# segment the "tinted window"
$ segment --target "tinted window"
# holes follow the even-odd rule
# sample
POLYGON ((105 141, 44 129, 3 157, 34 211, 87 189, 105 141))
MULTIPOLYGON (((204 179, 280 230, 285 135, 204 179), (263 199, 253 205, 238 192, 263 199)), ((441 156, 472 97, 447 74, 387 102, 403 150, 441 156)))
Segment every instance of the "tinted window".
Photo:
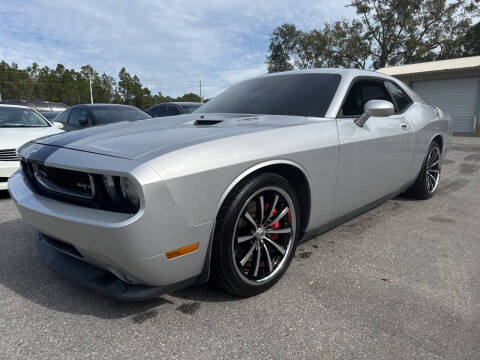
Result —
POLYGON ((393 103, 391 96, 387 90, 383 81, 379 80, 357 80, 352 86, 342 107, 341 116, 358 116, 362 114, 364 110, 364 105, 371 100, 385 100, 393 103))
POLYGON ((167 106, 165 105, 159 105, 147 111, 150 115, 155 116, 165 116, 165 114, 167 110, 167 106))
POLYGON ((129 121, 145 119, 150 118, 150 115, 139 109, 134 107, 126 107, 124 108, 120 107, 116 108, 112 107, 113 108, 108 108, 92 109, 91 111, 94 116, 96 125, 101 125, 119 122, 125 121, 129 121))
POLYGON ((52 121, 60 122, 64 124, 66 124, 68 119, 68 116, 70 112, 70 110, 67 110, 60 113, 60 114, 55 117, 52 121))
POLYGON ((169 105, 167 110, 166 112, 166 116, 180 115, 179 114, 181 113, 179 109, 175 106, 169 105))
POLYGON ((75 126, 85 126, 91 123, 91 121, 89 121, 89 118, 88 111, 83 109, 73 109, 69 120, 69 124, 75 126), (84 124, 80 124, 80 122, 86 120, 87 120, 87 124, 83 123, 84 124))
POLYGON ((0 108, 0 127, 45 127, 50 126, 43 117, 34 111, 30 109, 18 108, 0 108))
POLYGON ((186 114, 187 113, 191 113, 200 107, 202 106, 200 105, 182 105, 182 107, 186 114))
POLYGON ((386 84, 396 104, 397 110, 397 112, 403 112, 412 102, 412 101, 408 95, 397 85, 389 81, 386 84))
POLYGON ((324 117, 340 81, 341 76, 337 74, 320 74, 310 73, 308 74, 277 75, 258 78, 241 82, 228 89, 201 107, 197 112, 204 113, 234 113, 309 116, 324 117))
POLYGON ((41 115, 42 115, 46 118, 51 121, 53 121, 53 119, 59 115, 59 112, 42 112, 41 115))

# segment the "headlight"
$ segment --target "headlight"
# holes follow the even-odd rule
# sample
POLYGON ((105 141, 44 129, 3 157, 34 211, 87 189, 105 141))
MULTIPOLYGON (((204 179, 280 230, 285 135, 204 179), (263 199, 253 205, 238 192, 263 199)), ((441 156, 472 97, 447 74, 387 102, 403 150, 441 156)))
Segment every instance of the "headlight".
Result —
POLYGON ((102 175, 103 185, 107 193, 111 198, 115 198, 117 193, 116 194, 115 184, 113 176, 109 175, 102 175))
POLYGON ((106 202, 108 202, 115 207, 130 212, 138 211, 140 203, 139 193, 137 187, 133 181, 126 177, 107 175, 102 175, 102 182, 104 193, 104 199, 106 195, 106 202))
POLYGON ((139 207, 139 196, 134 183, 130 179, 125 177, 121 177, 120 180, 120 187, 122 195, 122 197, 134 207, 137 208, 139 207))

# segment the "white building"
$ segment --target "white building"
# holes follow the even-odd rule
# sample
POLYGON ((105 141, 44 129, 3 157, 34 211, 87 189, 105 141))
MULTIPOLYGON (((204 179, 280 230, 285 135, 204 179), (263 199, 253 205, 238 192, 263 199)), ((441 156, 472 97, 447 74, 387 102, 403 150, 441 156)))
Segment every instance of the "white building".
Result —
POLYGON ((480 56, 469 57, 397 66, 383 68, 378 71, 398 78, 406 83, 424 99, 427 103, 438 106, 450 114, 453 119, 453 131, 458 134, 474 134, 480 137, 480 56))

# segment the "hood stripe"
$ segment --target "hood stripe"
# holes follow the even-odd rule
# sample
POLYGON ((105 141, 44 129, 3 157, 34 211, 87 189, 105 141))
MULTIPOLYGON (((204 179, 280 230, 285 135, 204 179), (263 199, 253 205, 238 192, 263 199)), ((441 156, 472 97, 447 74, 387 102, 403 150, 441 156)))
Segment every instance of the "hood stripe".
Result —
POLYGON ((55 136, 48 141, 40 142, 43 144, 52 145, 60 147, 64 147, 73 143, 74 142, 81 140, 87 137, 92 136, 91 132, 86 129, 88 131, 73 131, 64 133, 60 135, 55 136))
POLYGON ((27 159, 33 161, 44 163, 47 159, 51 155, 60 148, 54 146, 44 145, 39 148, 39 149, 28 154, 27 159))

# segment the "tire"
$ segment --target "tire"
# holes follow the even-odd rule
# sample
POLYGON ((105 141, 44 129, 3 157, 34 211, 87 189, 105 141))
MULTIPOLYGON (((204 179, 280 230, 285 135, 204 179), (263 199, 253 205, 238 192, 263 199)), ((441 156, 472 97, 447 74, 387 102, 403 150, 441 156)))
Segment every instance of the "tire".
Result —
POLYGON ((242 181, 229 195, 220 209, 216 224, 212 252, 212 282, 228 292, 243 297, 254 296, 270 288, 279 280, 288 267, 294 255, 300 231, 300 223, 299 202, 295 191, 286 179, 274 173, 265 173, 242 181))
POLYGON ((413 185, 407 190, 406 194, 411 197, 424 200, 432 197, 437 190, 440 177, 441 167, 441 151, 440 147, 436 141, 433 141, 430 145, 426 156, 419 174, 413 185))

